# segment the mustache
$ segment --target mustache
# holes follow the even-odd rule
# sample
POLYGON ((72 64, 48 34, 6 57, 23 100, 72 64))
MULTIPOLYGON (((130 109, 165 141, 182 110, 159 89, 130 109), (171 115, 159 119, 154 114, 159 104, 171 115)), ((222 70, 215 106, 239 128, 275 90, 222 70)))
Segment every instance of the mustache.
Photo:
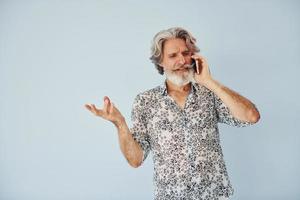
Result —
POLYGON ((186 69, 191 69, 195 67, 196 65, 196 63, 194 62, 191 64, 186 64, 182 66, 178 67, 177 67, 173 70, 186 69))

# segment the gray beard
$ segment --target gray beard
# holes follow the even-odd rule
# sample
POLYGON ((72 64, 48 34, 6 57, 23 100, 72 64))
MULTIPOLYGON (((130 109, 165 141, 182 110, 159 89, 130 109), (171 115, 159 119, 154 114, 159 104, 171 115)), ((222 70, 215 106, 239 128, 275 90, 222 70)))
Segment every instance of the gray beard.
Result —
POLYGON ((183 86, 191 82, 195 83, 194 76, 194 71, 193 69, 189 69, 188 71, 183 73, 182 75, 178 75, 174 72, 173 71, 169 71, 165 70, 166 77, 169 81, 178 86, 183 86))

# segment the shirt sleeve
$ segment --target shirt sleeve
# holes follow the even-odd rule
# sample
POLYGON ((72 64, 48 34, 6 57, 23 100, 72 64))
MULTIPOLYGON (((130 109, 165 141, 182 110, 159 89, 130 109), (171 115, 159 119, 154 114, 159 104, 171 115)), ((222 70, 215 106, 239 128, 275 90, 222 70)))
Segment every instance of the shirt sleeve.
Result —
MULTIPOLYGON (((240 120, 236 118, 231 114, 229 109, 217 95, 212 92, 213 93, 215 109, 217 114, 218 122, 227 124, 231 126, 240 127, 245 127, 251 125, 255 124, 254 123, 240 120)), ((257 106, 255 105, 254 105, 255 107, 257 106)))
POLYGON ((142 163, 146 159, 149 153, 150 149, 150 140, 147 129, 147 121, 146 104, 145 100, 141 95, 137 95, 134 101, 132 110, 131 114, 131 118, 133 125, 130 129, 130 131, 135 141, 139 142, 138 143, 141 147, 143 151, 143 158, 142 163))

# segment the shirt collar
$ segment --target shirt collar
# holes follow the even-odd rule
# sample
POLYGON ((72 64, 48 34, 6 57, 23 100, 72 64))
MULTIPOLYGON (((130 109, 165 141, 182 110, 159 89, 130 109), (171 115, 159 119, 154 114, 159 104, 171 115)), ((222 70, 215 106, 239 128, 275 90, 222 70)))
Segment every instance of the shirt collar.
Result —
MULTIPOLYGON (((163 96, 167 95, 167 94, 166 79, 160 86, 160 91, 163 96)), ((191 82, 192 86, 191 89, 191 93, 194 93, 199 90, 199 87, 197 83, 191 82)))

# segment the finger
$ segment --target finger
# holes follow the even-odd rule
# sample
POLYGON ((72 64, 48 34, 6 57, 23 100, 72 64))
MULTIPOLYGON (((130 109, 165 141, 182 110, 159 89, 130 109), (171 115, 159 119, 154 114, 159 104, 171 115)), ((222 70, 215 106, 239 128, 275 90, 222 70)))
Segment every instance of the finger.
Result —
POLYGON ((109 110, 108 109, 110 105, 110 101, 108 97, 106 95, 104 98, 104 105, 103 109, 105 113, 108 113, 109 110))
POLYGON ((114 108, 114 104, 112 102, 109 110, 109 113, 112 113, 114 108))
POLYGON ((203 70, 203 67, 202 62, 198 62, 198 73, 201 74, 203 70))
POLYGON ((95 114, 96 114, 96 108, 92 106, 93 104, 90 105, 86 104, 85 103, 85 107, 90 111, 95 114))
POLYGON ((104 96, 104 102, 106 100, 110 101, 109 97, 108 96, 104 96))
POLYGON ((204 61, 204 57, 198 54, 195 54, 192 56, 191 57, 196 60, 201 60, 203 62, 204 61))
POLYGON ((94 104, 91 104, 91 110, 96 116, 97 114, 97 109, 94 104))
POLYGON ((201 56, 198 54, 193 54, 195 55, 190 56, 195 59, 199 59, 201 56))
POLYGON ((92 112, 96 115, 103 116, 103 111, 101 109, 97 109, 94 104, 90 104, 92 105, 92 112))
POLYGON ((91 111, 91 109, 92 109, 90 105, 86 104, 85 103, 85 107, 89 110, 91 111))

